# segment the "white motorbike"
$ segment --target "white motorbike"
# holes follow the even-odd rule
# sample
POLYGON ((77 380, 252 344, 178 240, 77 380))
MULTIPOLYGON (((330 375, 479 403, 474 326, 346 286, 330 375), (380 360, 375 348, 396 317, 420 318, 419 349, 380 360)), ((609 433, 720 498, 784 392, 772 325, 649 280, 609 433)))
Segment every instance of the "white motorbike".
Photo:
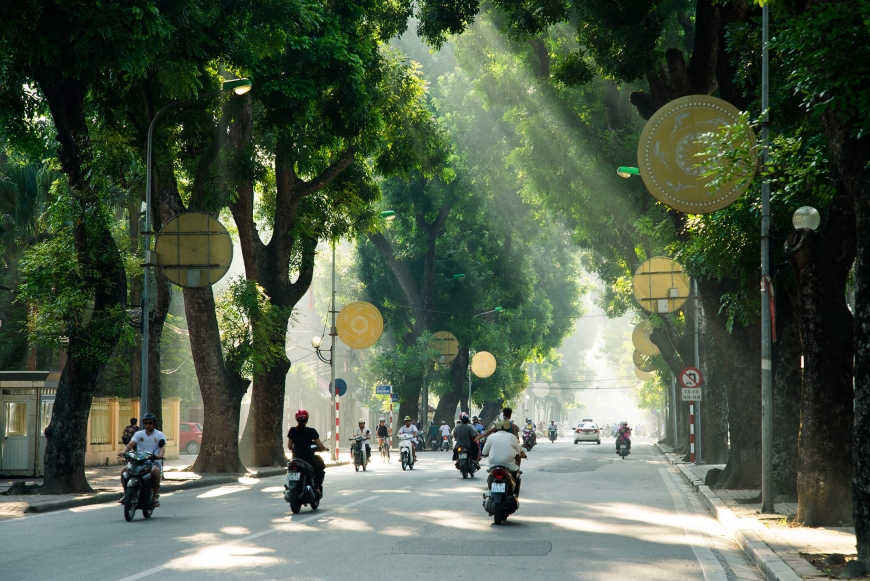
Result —
POLYGON ((413 445, 413 436, 409 434, 401 434, 398 436, 399 440, 399 446, 402 469, 413 469, 414 462, 413 445))
POLYGON ((366 446, 366 440, 363 438, 358 436, 350 439, 353 441, 352 448, 353 460, 356 472, 360 470, 360 466, 365 472, 368 461, 366 446))

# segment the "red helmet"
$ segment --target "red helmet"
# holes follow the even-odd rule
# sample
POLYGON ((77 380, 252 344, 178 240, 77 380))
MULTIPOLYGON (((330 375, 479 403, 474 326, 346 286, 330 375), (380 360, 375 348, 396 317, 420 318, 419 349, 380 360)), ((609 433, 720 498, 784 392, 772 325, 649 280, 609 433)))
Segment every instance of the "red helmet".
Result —
POLYGON ((295 415, 295 418, 297 421, 306 420, 309 418, 309 413, 305 410, 298 410, 295 415))
POLYGON ((460 419, 466 418, 468 417, 468 413, 464 412, 461 412, 459 416, 460 419))

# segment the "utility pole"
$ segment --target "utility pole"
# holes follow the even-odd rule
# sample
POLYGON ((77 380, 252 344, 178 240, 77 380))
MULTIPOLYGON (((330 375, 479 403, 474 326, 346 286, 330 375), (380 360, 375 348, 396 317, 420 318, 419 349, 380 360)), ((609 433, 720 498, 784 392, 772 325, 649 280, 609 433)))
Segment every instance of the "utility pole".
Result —
MULTIPOLYGON (((694 312, 694 366, 700 370, 699 333, 699 320, 700 314, 699 291, 697 281, 694 281, 694 312)), ((696 464, 703 464, 702 443, 701 401, 692 402, 696 405, 696 415, 695 419, 696 429, 695 439, 696 443, 696 464)))
POLYGON ((679 448, 678 418, 678 405, 676 397, 676 379, 674 374, 672 372, 671 399, 671 409, 673 421, 672 420, 673 430, 673 445, 674 449, 679 448))
POLYGON ((334 444, 331 453, 331 460, 338 460, 339 436, 339 399, 337 386, 335 384, 335 364, 336 358, 335 353, 336 327, 335 314, 336 316, 335 303, 335 243, 333 240, 332 245, 332 264, 331 287, 331 304, 330 308, 331 320, 330 334, 331 338, 330 365, 330 383, 332 395, 332 403, 333 417, 335 428, 334 444))
POLYGON ((765 174, 767 170, 769 151, 769 60, 768 48, 769 28, 769 4, 765 3, 763 10, 762 43, 762 154, 761 197, 762 202, 761 225, 761 366, 762 391, 761 395, 762 415, 762 513, 774 513, 773 478, 773 398, 772 379, 770 289, 770 198, 769 182, 765 174))

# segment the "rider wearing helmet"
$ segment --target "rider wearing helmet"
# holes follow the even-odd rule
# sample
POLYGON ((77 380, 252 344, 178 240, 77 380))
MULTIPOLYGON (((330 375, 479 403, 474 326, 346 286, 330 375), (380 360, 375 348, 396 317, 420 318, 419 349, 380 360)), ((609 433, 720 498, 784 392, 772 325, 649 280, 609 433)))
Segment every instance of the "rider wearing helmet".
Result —
POLYGON ((535 426, 531 418, 526 418, 526 423, 523 429, 529 432, 531 439, 533 444, 536 444, 536 433, 535 426))
POLYGON ((417 438, 418 430, 416 426, 411 423, 412 420, 410 416, 405 416, 404 421, 404 425, 399 428, 398 433, 400 435, 404 434, 408 434, 412 435, 412 440, 413 446, 411 446, 412 453, 414 462, 416 462, 416 450, 417 438))
POLYGON ((619 442, 620 438, 624 439, 626 443, 627 447, 630 452, 631 448, 631 442, 630 438, 631 434, 631 429, 629 426, 627 421, 622 421, 617 433, 616 440, 616 451, 618 454, 619 448, 619 442))
POLYGON ((453 436, 455 444, 454 447, 453 460, 458 461, 458 447, 464 447, 471 455, 471 459, 476 463, 478 459, 479 446, 476 444, 475 440, 478 434, 470 422, 470 418, 465 411, 460 414, 460 424, 455 427, 453 431, 453 436))
MULTIPOLYGON (((156 423, 156 416, 152 413, 146 413, 142 418, 143 429, 133 434, 129 442, 119 454, 120 459, 124 457, 128 451, 135 448, 138 452, 149 452, 155 454, 157 461, 153 463, 152 471, 153 507, 159 507, 159 492, 160 478, 162 471, 166 437, 163 432, 155 429, 156 423)), ((125 466, 121 476, 122 487, 126 495, 127 469, 125 466)), ((123 495, 119 502, 123 502, 123 495)))
POLYGON ((360 418, 357 429, 354 433, 350 440, 355 440, 356 437, 360 437, 363 438, 366 449, 367 459, 367 463, 371 456, 370 439, 371 441, 371 433, 369 429, 365 427, 366 421, 362 418, 360 418))
POLYGON ((484 425, 480 422, 478 417, 474 415, 471 419, 471 422, 478 434, 482 433, 485 429, 484 425))
POLYGON ((293 457, 310 463, 315 472, 314 485, 318 495, 322 495, 322 485, 325 473, 325 465, 322 458, 316 455, 314 451, 329 451, 321 442, 318 432, 314 428, 306 427, 309 416, 307 410, 299 410, 295 415, 297 426, 291 427, 287 435, 288 441, 288 447, 291 451, 293 457))
POLYGON ((376 433, 379 442, 379 446, 385 443, 389 446, 390 444, 388 438, 392 435, 392 431, 390 427, 385 424, 385 419, 381 418, 376 429, 376 433))

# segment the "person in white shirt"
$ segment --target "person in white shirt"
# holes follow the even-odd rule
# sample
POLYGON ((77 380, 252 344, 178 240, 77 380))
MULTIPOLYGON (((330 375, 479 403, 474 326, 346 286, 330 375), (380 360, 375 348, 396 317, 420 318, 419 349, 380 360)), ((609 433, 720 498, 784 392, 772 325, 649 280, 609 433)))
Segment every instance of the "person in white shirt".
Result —
MULTIPOLYGON (((153 413, 146 413, 141 420, 144 429, 137 432, 133 435, 130 441, 119 454, 120 459, 124 457, 128 451, 134 448, 140 452, 149 452, 154 454, 157 458, 153 465, 151 473, 152 477, 153 505, 156 509, 159 505, 159 488, 165 450, 166 436, 160 431, 155 429, 156 417, 153 413)), ((121 482, 126 495, 127 468, 122 471, 121 482)), ((123 495, 119 502, 123 502, 123 495)))
POLYGON ((447 424, 446 421, 442 421, 442 423, 440 427, 440 433, 442 437, 446 436, 450 436, 451 432, 450 428, 447 424))
MULTIPOLYGON (((500 466, 508 469, 515 482, 519 482, 515 477, 520 468, 519 462, 525 455, 518 439, 512 432, 512 423, 508 420, 496 421, 495 427, 499 430, 489 436, 483 449, 482 456, 489 458, 489 467, 500 466)), ((515 494, 519 494, 519 485, 516 485, 515 494)))
POLYGON ((404 425, 399 428, 398 433, 400 435, 405 434, 409 434, 413 436, 411 441, 414 445, 412 447, 412 453, 414 461, 416 462, 416 451, 417 437, 418 431, 416 426, 411 423, 411 418, 407 415, 404 420, 404 425))
POLYGON ((366 465, 368 462, 368 460, 371 456, 371 450, 370 445, 371 433, 369 429, 365 427, 365 421, 362 419, 360 419, 356 430, 350 440, 355 440, 356 437, 360 437, 363 438, 366 449, 366 465))

